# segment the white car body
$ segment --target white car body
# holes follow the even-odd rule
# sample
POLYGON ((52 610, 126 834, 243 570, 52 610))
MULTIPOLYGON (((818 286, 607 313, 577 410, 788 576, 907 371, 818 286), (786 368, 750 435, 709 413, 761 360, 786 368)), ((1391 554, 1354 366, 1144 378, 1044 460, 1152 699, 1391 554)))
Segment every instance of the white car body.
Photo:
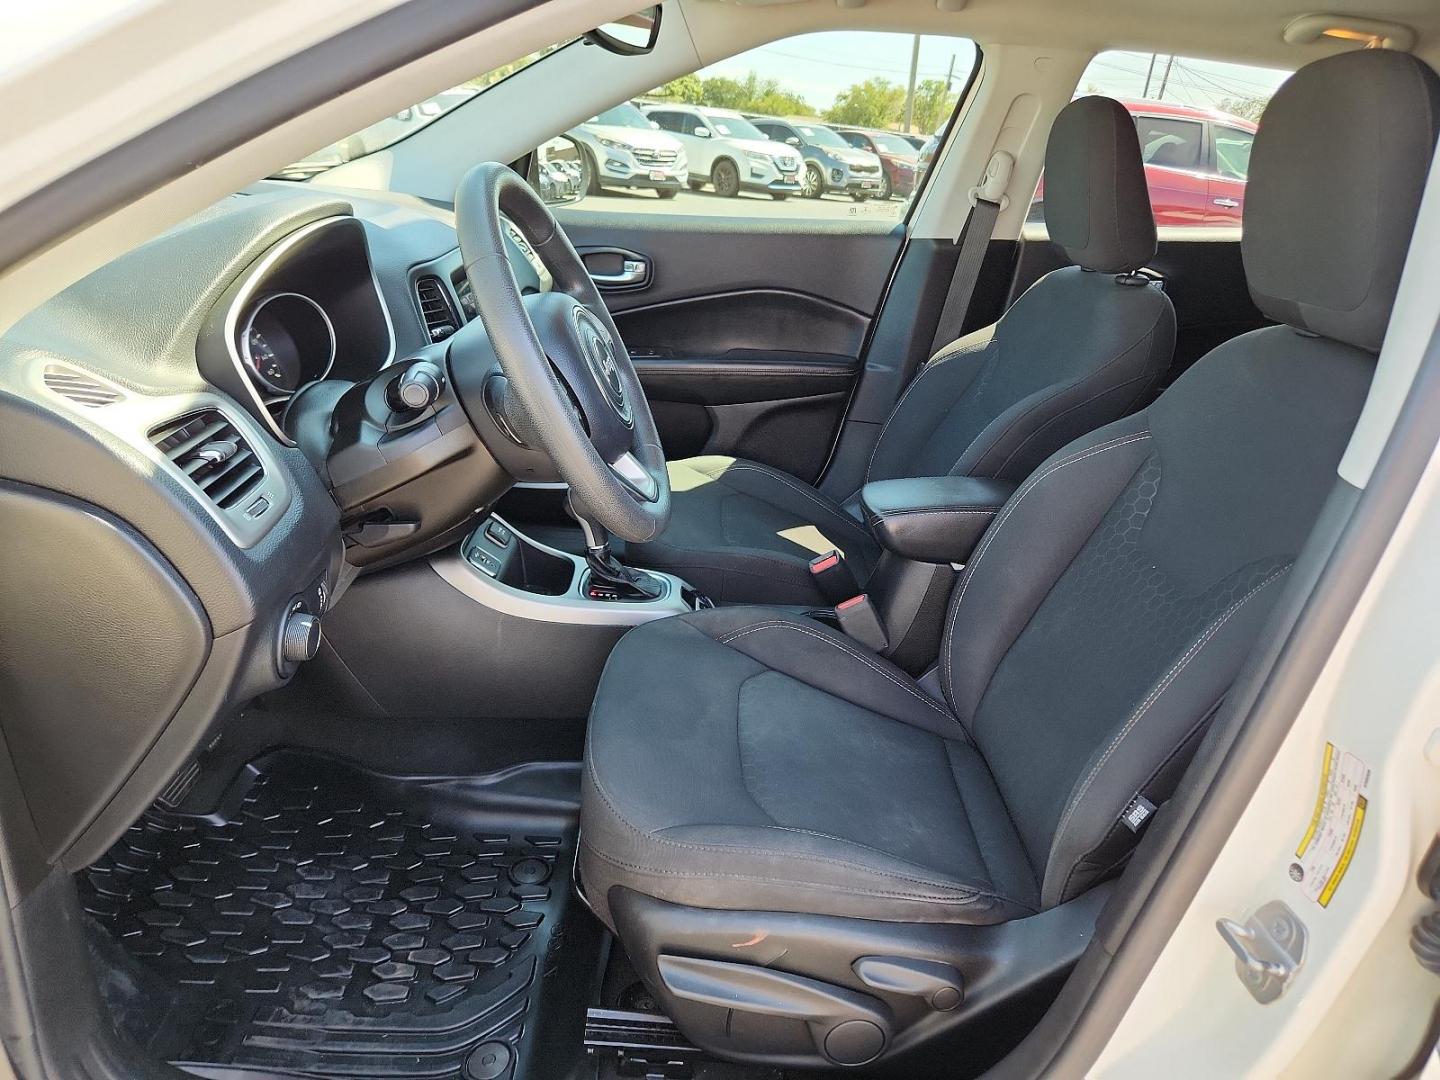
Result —
POLYGON ((689 179, 693 185, 713 180, 717 165, 724 161, 732 162, 738 171, 740 189, 787 195, 800 191, 803 159, 798 151, 764 137, 734 137, 727 133, 730 129, 752 127, 749 121, 736 111, 689 105, 647 105, 644 112, 684 146, 689 163, 689 179))
POLYGON ((626 104, 612 109, 570 130, 567 134, 583 145, 590 156, 596 187, 652 188, 663 193, 677 191, 683 188, 688 177, 687 151, 678 138, 652 127, 643 128, 601 121, 618 110, 635 108, 626 104))

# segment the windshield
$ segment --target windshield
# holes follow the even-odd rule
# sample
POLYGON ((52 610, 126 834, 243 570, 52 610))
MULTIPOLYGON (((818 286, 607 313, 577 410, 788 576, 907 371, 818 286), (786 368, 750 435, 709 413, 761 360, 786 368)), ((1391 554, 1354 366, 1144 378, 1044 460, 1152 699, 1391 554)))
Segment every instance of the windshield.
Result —
POLYGON ((652 129, 654 125, 650 119, 633 104, 626 102, 605 111, 586 122, 593 124, 629 128, 652 129))
POLYGON ((766 136, 747 120, 741 117, 719 116, 704 114, 705 123, 718 135, 723 137, 769 141, 766 136))
POLYGON ((323 148, 274 174, 272 178, 299 180, 308 178, 344 163, 385 149, 418 131, 455 108, 473 99, 485 90, 577 39, 571 38, 516 60, 401 110, 323 148))
POLYGON ((879 150, 888 153, 913 156, 916 152, 914 147, 904 139, 897 135, 881 133, 871 133, 870 138, 879 150))
POLYGON ((849 145, 842 138, 829 128, 810 125, 796 125, 796 129, 809 144, 828 147, 849 148, 849 145))

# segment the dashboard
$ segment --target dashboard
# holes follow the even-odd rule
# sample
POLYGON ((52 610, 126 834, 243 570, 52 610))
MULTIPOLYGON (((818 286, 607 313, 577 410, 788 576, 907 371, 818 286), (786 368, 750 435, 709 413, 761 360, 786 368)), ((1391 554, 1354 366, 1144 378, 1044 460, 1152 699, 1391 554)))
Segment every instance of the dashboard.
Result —
MULTIPOLYGON (((353 385, 436 344, 478 315, 449 212, 414 200, 264 181, 236 194, 89 275, 28 314, 0 339, 0 544, 0 608, 25 621, 7 665, 9 706, 0 721, 49 855, 72 868, 91 862, 215 738, 223 720, 255 696, 283 685, 293 671, 283 645, 297 618, 332 607, 352 573, 330 482, 285 432, 287 411, 312 388, 353 385)), ((506 251, 526 292, 549 288, 548 274, 512 226, 506 251)))

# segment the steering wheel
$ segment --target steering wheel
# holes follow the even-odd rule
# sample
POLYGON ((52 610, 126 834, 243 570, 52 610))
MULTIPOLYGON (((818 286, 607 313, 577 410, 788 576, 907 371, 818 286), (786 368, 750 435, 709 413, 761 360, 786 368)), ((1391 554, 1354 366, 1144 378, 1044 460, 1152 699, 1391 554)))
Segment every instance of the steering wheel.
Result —
POLYGON ((509 167, 491 161, 474 167, 463 177, 456 194, 456 221, 461 253, 480 317, 452 337, 451 365, 462 364, 481 335, 469 332, 482 329, 504 378, 489 380, 483 398, 504 437, 525 450, 543 451, 569 489, 576 511, 629 542, 649 542, 665 528, 670 514, 670 491, 664 456, 649 406, 630 357, 594 283, 559 224, 531 187, 509 167), (506 251, 506 218, 518 229, 554 281, 549 291, 523 291, 506 251))

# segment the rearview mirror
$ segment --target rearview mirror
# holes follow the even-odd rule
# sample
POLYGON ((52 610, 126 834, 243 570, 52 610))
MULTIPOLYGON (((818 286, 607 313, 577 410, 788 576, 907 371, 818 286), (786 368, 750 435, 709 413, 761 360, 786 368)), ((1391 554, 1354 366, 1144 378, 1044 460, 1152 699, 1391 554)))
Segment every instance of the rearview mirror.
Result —
POLYGON ((658 38, 661 16, 661 8, 658 4, 646 8, 626 18, 605 24, 586 33, 583 38, 589 43, 597 45, 613 53, 629 56, 646 54, 652 51, 658 38))
POLYGON ((795 146, 801 145, 801 140, 796 136, 791 136, 785 139, 785 141, 788 145, 795 146))
POLYGON ((712 133, 709 128, 704 126, 697 126, 693 133, 695 136, 703 138, 710 138, 712 133))

